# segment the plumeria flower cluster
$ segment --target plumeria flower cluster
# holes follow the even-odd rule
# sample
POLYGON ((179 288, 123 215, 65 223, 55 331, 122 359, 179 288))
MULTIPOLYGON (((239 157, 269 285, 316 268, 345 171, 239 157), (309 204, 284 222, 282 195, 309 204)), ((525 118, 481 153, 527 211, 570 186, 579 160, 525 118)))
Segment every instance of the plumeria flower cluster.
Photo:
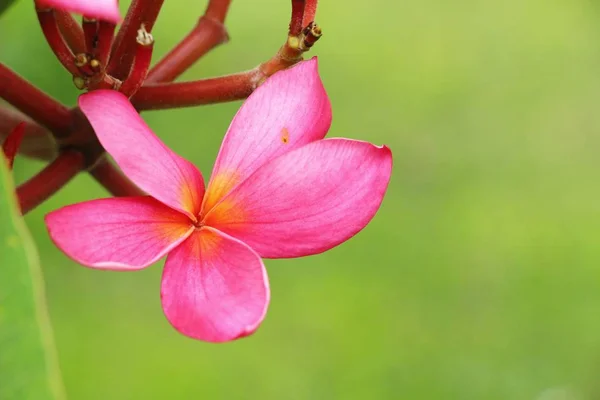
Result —
MULTIPOLYGON (((92 268, 122 271, 140 270, 166 257, 161 286, 162 307, 169 322, 184 335, 209 342, 225 342, 252 334, 264 319, 270 299, 269 282, 262 258, 292 258, 318 254, 349 240, 368 224, 380 207, 389 182, 392 166, 392 153, 387 147, 345 138, 325 138, 331 123, 331 105, 318 73, 317 58, 302 62, 302 56, 322 34, 313 20, 317 1, 293 0, 288 40, 274 57, 253 70, 223 77, 185 83, 170 83, 203 54, 226 39, 223 23, 230 0, 210 0, 206 12, 190 35, 150 70, 153 39, 150 32, 163 0, 134 0, 114 41, 113 31, 120 18, 116 0, 35 0, 42 30, 59 60, 72 75, 76 86, 89 92, 79 97, 78 106, 70 110, 28 84, 0 63, 0 78, 9 78, 12 85, 0 84, 0 96, 29 117, 15 126, 2 148, 11 162, 22 139, 26 153, 44 158, 46 149, 30 145, 49 131, 55 139, 59 155, 46 169, 16 190, 24 214, 85 168, 116 197, 94 200, 64 207, 45 216, 48 231, 55 244, 76 262, 92 268), (236 115, 226 133, 207 186, 198 168, 169 149, 149 128, 138 114, 141 110, 187 106, 239 99, 248 97, 236 115), (68 11, 84 14, 81 33, 71 27, 68 11), (121 171, 114 168, 105 155, 110 155, 121 171), (83 46, 84 53, 72 51, 83 46)), ((10 118, 19 120, 20 114, 13 112, 10 118)))

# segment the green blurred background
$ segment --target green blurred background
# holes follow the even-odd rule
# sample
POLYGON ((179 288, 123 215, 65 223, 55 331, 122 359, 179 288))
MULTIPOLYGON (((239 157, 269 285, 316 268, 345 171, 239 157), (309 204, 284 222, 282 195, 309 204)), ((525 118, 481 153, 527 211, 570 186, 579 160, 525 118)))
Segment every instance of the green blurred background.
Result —
MULTIPOLYGON (((360 1, 321 0, 317 19, 326 33, 311 53, 320 56, 320 71, 333 105, 334 119, 330 134, 390 145, 396 162, 388 194, 375 220, 354 239, 322 255, 299 259, 267 261, 273 293, 268 318, 253 337, 218 346, 194 341, 178 334, 163 317, 159 296, 161 264, 136 273, 97 272, 72 263, 51 244, 42 221, 46 212, 70 203, 108 196, 90 177, 82 175, 26 218, 40 250, 61 366, 70 399, 532 399, 551 400, 600 399, 600 161, 596 154, 600 144, 600 3, 595 0, 484 0, 360 1)), ((234 1, 227 22, 232 40, 206 57, 182 78, 192 79, 249 69, 271 56, 284 41, 289 17, 289 0, 234 1)), ((0 19, 0 60, 66 103, 74 104, 78 93, 47 47, 37 25, 31 1, 21 0, 0 19)), ((175 151, 195 162, 208 177, 223 135, 239 103, 143 114, 151 126, 175 151)), ((155 28, 157 58, 188 32, 204 9, 205 1, 167 0, 155 28)), ((43 164, 19 159, 15 170, 18 182, 33 174, 43 164)))

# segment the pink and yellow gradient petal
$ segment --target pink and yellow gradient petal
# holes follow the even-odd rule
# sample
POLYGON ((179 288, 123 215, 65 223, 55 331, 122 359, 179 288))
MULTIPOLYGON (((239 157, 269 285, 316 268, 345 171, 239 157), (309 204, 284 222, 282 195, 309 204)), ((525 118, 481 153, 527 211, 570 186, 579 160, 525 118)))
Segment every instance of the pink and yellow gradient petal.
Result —
POLYGON ((204 203, 204 210, 209 210, 225 195, 268 161, 313 141, 322 139, 326 135, 331 123, 332 115, 330 102, 319 76, 317 58, 302 62, 290 68, 276 73, 254 91, 244 103, 234 118, 225 136, 214 167, 211 180, 208 185, 208 191, 214 194, 204 203), (228 177, 233 178, 231 183, 226 184, 222 181, 228 177), (235 175, 229 175, 230 171, 235 171, 235 175))
POLYGON ((193 232, 194 227, 186 216, 164 205, 151 197, 131 197, 94 200, 65 207, 46 215, 46 223, 50 236, 56 245, 70 257, 79 263, 93 268, 117 270, 134 270, 143 268, 157 261, 187 238, 193 232))
POLYGON ((262 167, 230 193, 205 216, 204 220, 206 224, 243 241, 263 257, 272 258, 299 257, 323 252, 349 239, 365 227, 377 212, 387 189, 392 169, 392 153, 386 146, 378 147, 366 142, 344 139, 327 139, 308 144, 276 159, 262 167))
POLYGON ((196 231, 168 255, 163 274, 161 289, 161 296, 164 313, 171 324, 184 335, 197 339, 212 342, 225 342, 246 336, 254 332, 263 320, 268 306, 270 295, 267 274, 261 259, 252 249, 238 240, 211 228, 205 227, 196 231))
POLYGON ((98 90, 79 96, 79 106, 93 127, 101 143, 126 175, 143 190, 164 204, 187 215, 193 220, 200 212, 204 193, 204 182, 200 171, 191 163, 173 152, 151 131, 131 104, 126 96, 118 92, 110 90, 98 90))

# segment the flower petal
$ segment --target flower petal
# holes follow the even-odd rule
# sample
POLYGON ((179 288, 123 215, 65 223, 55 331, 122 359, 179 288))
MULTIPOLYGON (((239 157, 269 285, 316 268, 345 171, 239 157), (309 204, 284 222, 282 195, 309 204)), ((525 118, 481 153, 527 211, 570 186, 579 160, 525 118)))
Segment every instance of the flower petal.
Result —
POLYGON ((194 228, 186 216, 164 205, 150 197, 132 197, 128 198, 115 198, 95 200, 68 206, 48 214, 45 219, 50 236, 56 245, 70 257, 81 264, 96 268, 120 270, 134 270, 143 268, 157 261, 191 234, 194 228))
POLYGON ((168 206, 185 213, 193 219, 199 213, 204 192, 204 182, 201 174, 195 166, 169 149, 148 127, 124 95, 113 90, 98 90, 79 96, 79 106, 92 125, 101 143, 112 156, 125 174, 146 192, 168 206))
POLYGON ((164 312, 170 323, 184 335, 197 339, 212 342, 224 342, 247 336, 255 331, 265 316, 270 296, 267 274, 260 257, 245 244, 218 231, 206 227, 196 231, 184 242, 168 255, 163 274, 161 289, 161 296, 164 312))
POLYGON ((93 17, 115 23, 115 24, 121 21, 117 0, 36 0, 36 4, 38 8, 54 8, 71 12, 82 14, 89 17, 93 17))
POLYGON ((392 168, 392 154, 388 147, 378 147, 366 142, 343 139, 328 139, 308 144, 274 160, 263 167, 221 201, 204 219, 204 223, 243 241, 263 257, 274 258, 298 257, 323 252, 347 240, 364 228, 377 212, 387 188, 392 168))
POLYGON ((331 122, 331 108, 330 103, 318 73, 317 59, 313 58, 288 69, 274 74, 250 96, 242 106, 233 120, 223 141, 208 187, 203 209, 206 213, 224 196, 269 160, 312 141, 322 139, 329 129, 331 122))

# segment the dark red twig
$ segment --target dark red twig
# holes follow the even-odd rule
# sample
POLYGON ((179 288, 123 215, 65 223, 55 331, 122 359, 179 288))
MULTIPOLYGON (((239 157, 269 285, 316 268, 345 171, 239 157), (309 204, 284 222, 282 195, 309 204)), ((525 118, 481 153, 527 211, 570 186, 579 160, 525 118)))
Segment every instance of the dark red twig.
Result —
POLYGON ((136 92, 140 88, 146 77, 150 66, 153 50, 154 40, 151 34, 146 31, 143 24, 142 27, 138 30, 136 54, 132 68, 128 77, 121 87, 121 92, 129 97, 136 92))
POLYGON ((55 16, 61 33, 70 49, 71 49, 73 53, 77 54, 85 51, 84 33, 81 27, 68 11, 54 10, 55 16))
POLYGON ((139 110, 153 110, 185 107, 243 99, 250 95, 260 80, 261 74, 255 70, 221 77, 189 82, 161 84, 142 86, 132 98, 133 105, 139 110))
POLYGON ((304 10, 304 14, 302 22, 302 26, 304 27, 308 26, 311 22, 314 22, 318 4, 318 0, 306 0, 306 4, 304 10))
POLYGON ((59 61, 72 75, 78 75, 78 70, 74 62, 74 55, 70 48, 67 45, 59 29, 56 17, 53 9, 37 10, 38 19, 44 35, 49 45, 59 61))
POLYGON ((304 14, 306 0, 292 0, 292 10, 289 29, 289 36, 296 36, 300 34, 304 26, 302 25, 304 14))
POLYGON ((101 68, 106 68, 114 36, 115 24, 104 21, 99 22, 98 36, 98 40, 97 47, 95 55, 101 66, 101 68))
POLYGON ((98 21, 93 18, 88 18, 84 16, 82 19, 82 26, 84 34, 86 52, 91 55, 95 53, 97 45, 98 39, 98 21))
POLYGON ((211 50, 217 46, 228 41, 228 35, 224 23, 231 0, 211 0, 208 5, 204 15, 199 19, 198 23, 194 28, 183 40, 152 68, 148 75, 146 82, 150 83, 169 82, 174 80, 198 60, 211 50))
POLYGON ((137 31, 143 24, 148 32, 151 32, 164 0, 133 0, 130 6, 124 21, 120 29, 114 42, 107 70, 110 75, 120 80, 125 79, 131 68, 135 55, 137 43, 136 44, 137 31))
POLYGON ((68 182, 83 168, 84 162, 84 158, 81 153, 73 151, 67 151, 62 153, 53 161, 36 175, 26 182, 21 185, 17 188, 17 194, 23 215, 30 211, 37 206, 50 197, 68 182))
POLYGON ((0 63, 0 98, 4 99, 18 109, 42 125, 48 128, 56 136, 62 136, 72 124, 72 119, 69 109, 61 104, 57 101, 35 87, 4 65, 0 63))

